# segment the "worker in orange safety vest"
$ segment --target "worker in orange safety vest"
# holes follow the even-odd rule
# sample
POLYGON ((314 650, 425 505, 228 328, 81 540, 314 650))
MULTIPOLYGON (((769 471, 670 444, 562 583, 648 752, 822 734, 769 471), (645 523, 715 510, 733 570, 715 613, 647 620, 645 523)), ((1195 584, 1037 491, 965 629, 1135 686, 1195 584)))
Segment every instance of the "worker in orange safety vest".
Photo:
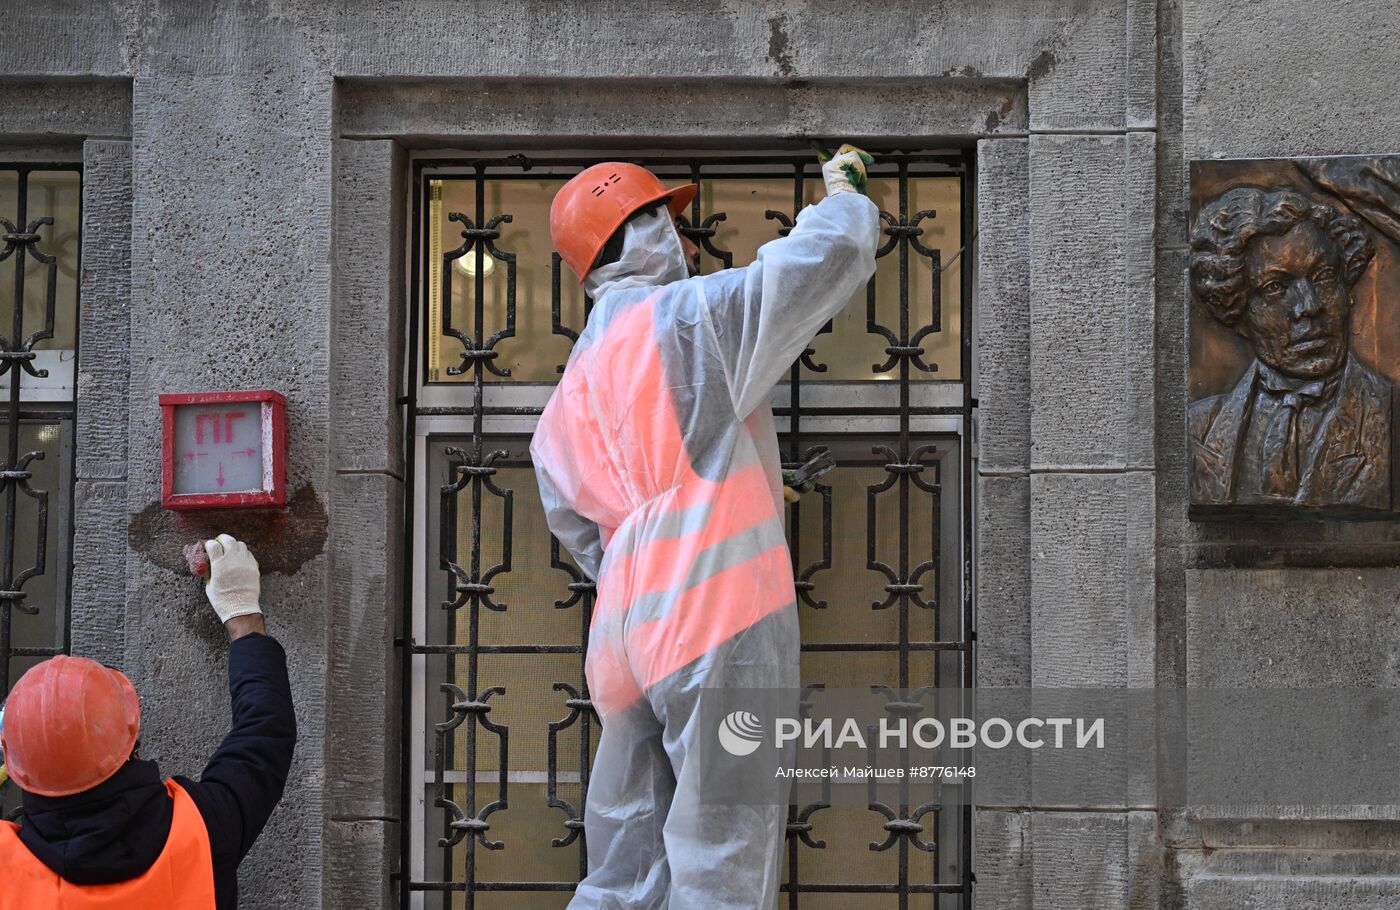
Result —
POLYGON ((0 743, 5 768, 21 791, 23 810, 17 823, 0 821, 0 910, 233 910, 237 905, 237 869, 280 800, 288 775, 297 733, 284 650, 267 632, 260 606, 260 569, 245 544, 227 534, 204 543, 211 564, 206 594, 228 633, 232 727, 197 782, 180 777, 163 780, 154 762, 139 758, 141 707, 135 688, 122 672, 81 657, 58 656, 37 665, 21 676, 4 704, 0 743))

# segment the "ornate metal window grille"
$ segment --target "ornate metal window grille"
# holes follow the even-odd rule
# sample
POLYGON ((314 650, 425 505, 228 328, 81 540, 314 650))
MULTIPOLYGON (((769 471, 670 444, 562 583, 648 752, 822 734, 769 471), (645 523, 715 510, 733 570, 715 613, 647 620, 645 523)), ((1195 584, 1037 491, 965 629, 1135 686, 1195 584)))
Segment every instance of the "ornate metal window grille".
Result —
MULTIPOLYGON (((68 650, 71 492, 73 483, 73 440, 81 186, 79 165, 0 165, 0 399, 4 399, 0 431, 4 462, 0 469, 0 499, 3 503, 3 523, 0 527, 0 699, 32 664, 68 650)), ((5 810, 15 802, 14 787, 5 786, 5 810)))
MULTIPOLYGON (((600 157, 423 158, 414 162, 413 285, 418 295, 410 330, 410 413, 409 592, 404 620, 404 835, 398 882, 402 907, 562 907, 587 867, 581 818, 598 726, 582 673, 594 589, 545 529, 528 460, 528 435, 591 305, 550 250, 545 214, 554 187, 600 157)), ((972 411, 970 319, 971 153, 887 154, 871 177, 885 230, 875 279, 794 365, 774 404, 785 461, 800 463, 813 445, 829 445, 839 462, 819 494, 789 507, 789 532, 803 627, 804 685, 972 686, 969 432, 972 411), (951 212, 919 207, 930 193, 946 200, 951 212), (864 533, 836 534, 848 512, 864 533)), ((971 895, 971 803, 911 805, 905 788, 891 783, 858 810, 819 802, 790 809, 784 901, 791 908, 847 907, 851 894, 876 907, 969 908, 971 895)), ((638 157, 666 179, 699 181, 702 189, 682 225, 715 269, 745 262, 753 243, 787 233, 797 211, 819 191, 819 173, 807 154, 638 157)))

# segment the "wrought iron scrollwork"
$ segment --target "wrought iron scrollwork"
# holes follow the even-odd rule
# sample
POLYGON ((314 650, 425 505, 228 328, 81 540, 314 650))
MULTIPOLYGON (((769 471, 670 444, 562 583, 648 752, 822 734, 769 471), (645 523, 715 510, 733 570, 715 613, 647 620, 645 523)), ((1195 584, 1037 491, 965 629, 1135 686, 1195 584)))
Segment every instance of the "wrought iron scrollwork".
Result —
POLYGON ((936 451, 936 445, 921 446, 906 460, 888 446, 878 445, 871 448, 873 452, 884 457, 887 477, 867 487, 867 568, 882 573, 887 580, 884 586, 887 598, 871 603, 874 610, 887 609, 902 598, 907 598, 918 607, 930 610, 936 609, 936 595, 932 600, 919 597, 926 587, 918 580, 923 574, 937 568, 937 535, 935 529, 933 555, 911 568, 906 528, 909 517, 909 498, 906 483, 937 496, 939 492, 939 484, 922 481, 918 476, 925 470, 935 467, 924 458, 936 451), (900 483, 899 517, 901 529, 897 568, 878 558, 878 496, 900 483))
MULTIPOLYGON (((831 808, 831 779, 823 776, 820 780, 820 799, 801 807, 790 804, 786 835, 789 841, 789 878, 794 881, 798 881, 798 844, 814 849, 826 849, 827 841, 814 837, 815 825, 812 819, 818 812, 831 808)), ((798 709, 800 718, 810 718, 812 706, 811 697, 813 692, 825 689, 822 684, 804 686, 798 709)), ((830 749, 823 746, 823 765, 829 765, 830 749)))
MULTIPOLYGON (((794 556, 795 588, 800 601, 815 609, 827 609, 827 601, 814 599, 812 593, 816 586, 812 579, 818 572, 832 568, 832 529, 833 491, 831 486, 819 481, 813 485, 813 491, 821 497, 822 516, 821 525, 821 557, 798 569, 796 564, 800 550, 800 535, 796 530, 791 534, 790 548, 794 556)), ((814 455, 818 447, 806 449, 796 461, 784 462, 782 467, 789 469, 798 467, 814 455)))
POLYGON ((471 697, 454 683, 442 683, 440 689, 449 696, 448 710, 452 716, 448 720, 435 725, 434 730, 438 740, 437 755, 438 791, 434 806, 448 811, 451 817, 447 825, 450 833, 439 840, 439 846, 445 848, 457 846, 464 838, 471 836, 482 846, 492 850, 504 849, 504 842, 491 840, 486 836, 490 829, 489 816, 508 807, 508 727, 491 722, 488 715, 491 709, 489 701, 493 695, 505 695, 505 688, 500 686, 489 687, 477 697, 471 697), (498 765, 497 798, 477 812, 475 808, 477 797, 476 769, 478 752, 476 741, 478 726, 498 737, 498 765), (465 808, 449 797, 445 740, 468 719, 472 719, 465 784, 467 797, 465 808))
POLYGON ((876 257, 881 258, 898 249, 899 259, 900 307, 898 332, 878 322, 873 280, 867 295, 867 331, 884 337, 888 343, 885 352, 889 357, 884 363, 871 365, 874 373, 888 372, 898 363, 912 363, 914 367, 924 372, 937 372, 938 366, 924 361, 923 339, 942 330, 941 262, 939 249, 926 247, 918 238, 923 234, 922 222, 936 217, 936 210, 924 210, 909 214, 908 164, 901 162, 898 186, 899 213, 880 212, 880 217, 888 240, 877 250, 876 257), (931 316, 929 322, 910 335, 910 271, 909 254, 911 250, 931 261, 931 316))
POLYGON ((511 369, 498 367, 493 363, 499 354, 495 347, 501 340, 516 336, 516 254, 502 250, 494 243, 501 236, 497 226, 514 220, 511 214, 497 214, 478 227, 482 219, 480 213, 476 221, 459 211, 448 214, 448 220, 464 225, 461 233, 464 243, 455 249, 444 253, 443 276, 443 334, 456 339, 463 345, 460 364, 447 368, 448 375, 462 375, 478 364, 496 376, 509 377, 511 369), (474 315, 478 338, 484 336, 485 286, 486 270, 485 259, 488 255, 506 265, 505 325, 478 344, 476 338, 452 326, 452 301, 453 263, 469 253, 474 256, 474 315))
MULTIPOLYGON (((878 781, 872 776, 867 783, 869 809, 885 818, 882 828, 888 833, 884 841, 871 841, 868 849, 878 852, 890 849, 902 838, 919 850, 932 853, 936 851, 936 841, 925 841, 918 836, 926 829, 921 819, 940 808, 936 802, 927 802, 909 811, 910 779, 906 776, 898 781, 900 803, 897 809, 878 799, 878 781)), ((931 686, 918 687, 908 691, 898 691, 887 686, 875 685, 871 691, 885 695, 884 711, 896 719, 907 720, 924 712, 923 699, 936 693, 936 688, 931 686)), ((875 764, 876 727, 872 726, 868 732, 867 739, 871 765, 875 764)), ((907 746, 900 748, 902 764, 908 764, 909 750, 907 746)))
POLYGON ((4 414, 8 438, 0 474, 0 494, 4 499, 3 552, 0 556, 0 699, 8 692, 12 681, 10 662, 13 657, 45 657, 62 651, 62 647, 14 647, 12 622, 15 612, 37 616, 42 606, 31 601, 26 585, 49 572, 50 491, 34 487, 32 463, 46 459, 43 451, 21 451, 23 377, 47 378, 48 370, 37 367, 36 345, 55 336, 60 266, 72 269, 73 263, 60 262, 60 257, 42 248, 54 242, 49 236, 56 221, 52 215, 29 216, 29 168, 20 166, 17 170, 16 218, 0 217, 0 261, 12 264, 12 318, 8 333, 0 333, 0 377, 8 377, 8 392, 4 414), (26 333, 25 314, 29 266, 38 264, 42 282, 43 324, 26 333), (31 529, 19 529, 20 493, 35 502, 35 526, 31 529), (20 535, 33 541, 33 563, 21 570, 17 565, 16 549, 20 535))
MULTIPOLYGON (((405 893, 462 893, 471 907, 475 895, 505 890, 528 902, 529 895, 570 890, 573 866, 580 880, 588 871, 584 818, 593 748, 601 725, 583 672, 597 590, 594 582, 567 557, 557 540, 548 537, 548 570, 529 580, 530 595, 511 593, 511 610, 528 609, 552 630, 538 639, 515 640, 520 625, 501 625, 499 593, 512 569, 513 529, 512 491, 500 472, 530 467, 528 458, 489 445, 492 436, 524 432, 516 421, 539 412, 536 406, 520 406, 503 392, 510 371, 499 366, 498 342, 516 335, 515 254, 499 248, 500 227, 513 221, 511 214, 486 215, 487 185, 498 175, 510 180, 533 165, 528 158, 480 158, 466 163, 462 179, 475 182, 475 214, 449 216, 462 227, 462 246, 442 255, 443 274, 463 255, 475 258, 475 328, 467 332, 444 315, 443 334, 462 343, 461 363, 447 372, 475 380, 459 387, 464 400, 453 408, 419 409, 421 415, 451 413, 463 423, 445 432, 471 441, 435 452, 446 458, 449 474, 440 487, 438 568, 446 575, 445 597, 430 596, 432 635, 446 635, 444 642, 412 642, 409 658, 443 654, 445 667, 427 671, 447 699, 447 714, 422 731, 436 738, 436 784, 426 792, 438 813, 428 815, 442 855, 426 876, 405 874, 405 893), (513 756, 519 768, 509 766, 509 726, 491 721, 505 694, 497 672, 533 674, 516 663, 501 671, 503 655, 564 655, 566 668, 551 663, 548 677, 530 681, 552 693, 531 706, 529 732, 516 735, 541 735, 544 755, 513 756), (476 849, 520 851, 516 835, 492 837, 491 815, 504 810, 529 820, 530 836, 557 849, 556 872, 507 880, 499 876, 499 859, 483 866, 476 849), (491 334, 483 326, 487 255, 506 267, 504 325, 491 334), (505 643, 482 631, 482 619, 511 630, 505 643), (495 745, 497 766, 482 770, 478 759, 495 745), (503 555, 492 565, 489 550, 500 542, 503 555), (523 782, 508 804, 508 782, 523 782)), ((899 204, 881 215, 883 269, 867 288, 867 332, 885 347, 886 360, 862 377, 898 391, 897 404, 872 409, 897 422, 898 431, 884 430, 872 458, 847 443, 839 444, 838 468, 788 509, 795 600, 804 609, 824 610, 824 622, 849 609, 854 627, 873 609, 899 621, 897 635, 851 635, 848 641, 805 641, 803 652, 880 652, 894 668, 889 689, 915 699, 937 688, 938 658, 970 650, 970 630, 946 641, 939 633, 944 554, 938 535, 943 493, 939 472, 950 451, 925 442, 910 425, 916 414, 968 415, 971 407, 933 409, 917 401, 915 386, 935 371, 924 345, 944 330, 940 252, 926 241, 940 216, 932 209, 910 212, 910 180, 954 174, 966 181, 968 157, 894 156, 875 177, 898 187, 899 204), (851 497, 858 513, 862 488, 866 499, 866 576, 859 556, 842 570, 881 586, 884 597, 852 604, 846 584, 831 584, 840 552, 836 545, 837 496, 851 497), (923 274, 919 256, 932 262, 932 311, 911 307, 910 274, 923 274), (898 317, 875 306, 877 281, 891 281, 898 260, 898 317), (933 687, 909 688, 928 681, 927 664, 914 664, 912 658, 935 651, 933 687), (842 470, 880 471, 878 478, 840 479, 842 470)), ((968 838, 969 814, 953 834, 940 819, 953 818, 941 804, 871 789, 863 826, 835 825, 831 780, 823 778, 787 811, 785 904, 794 909, 812 901, 807 895, 887 893, 910 907, 913 894, 964 896, 971 895, 970 872, 955 882, 940 879, 948 838, 968 838), (866 849, 898 856, 898 877, 877 883, 827 876, 811 881, 812 850, 830 850, 829 844, 866 849)), ((673 168, 667 176, 678 179, 687 171, 700 186, 713 179, 791 180, 792 207, 764 211, 767 227, 779 238, 791 233, 816 166, 805 157, 744 155, 726 159, 667 157, 644 165, 673 168)), ((784 467, 803 464, 818 444, 847 430, 811 438, 809 414, 856 422, 872 415, 860 405, 804 406, 803 384, 848 368, 842 362, 818 363, 810 346, 790 369, 788 407, 775 409, 787 422, 780 444, 784 467)), ((702 191, 677 219, 678 230, 720 267, 732 267, 736 254, 722 246, 737 213, 706 210, 704 201, 716 196, 702 191)), ((540 319, 537 334, 579 342, 595 303, 584 294, 582 323, 565 300, 573 277, 556 253, 548 259, 550 302, 548 336, 540 319)), ((552 158, 548 180, 594 162, 552 158)), ((529 546, 544 546, 543 528, 529 521, 519 531, 540 535, 529 546)), ((963 272, 962 324, 965 328, 969 281, 963 272)), ((543 255, 532 265, 522 249, 523 271, 547 266, 543 255)), ((906 710, 909 705, 890 695, 886 711, 906 710)), ((801 701, 804 713, 812 710, 812 684, 801 701)), ((431 853, 433 838, 420 837, 421 848, 431 853)), ((841 533, 859 535, 859 520, 841 533)), ((534 550, 527 550, 518 562, 528 566, 534 550)), ((967 352, 960 376, 968 374, 967 352)))
POLYGON ((552 847, 564 847, 573 843, 583 830, 581 806, 587 792, 588 738, 590 719, 597 720, 596 710, 591 700, 581 695, 577 689, 567 683, 555 682, 552 689, 556 692, 564 692, 568 696, 563 705, 570 711, 564 718, 549 723, 548 754, 548 806, 562 810, 565 814, 564 826, 568 830, 565 836, 551 839, 552 847), (576 723, 582 723, 580 753, 578 757, 582 775, 581 800, 579 809, 558 796, 559 765, 558 760, 558 734, 576 723))
POLYGON ((496 471, 493 463, 509 456, 508 450, 494 450, 481 457, 457 447, 448 447, 445 452, 449 457, 461 460, 453 466, 457 477, 453 482, 442 487, 442 528, 441 567, 452 575, 455 598, 442 604, 444 609, 458 610, 472 598, 493 611, 504 611, 507 606, 492 599, 495 589, 491 582, 496 576, 510 571, 512 558, 513 511, 514 490, 499 487, 492 479, 496 471), (500 538, 502 542, 502 560, 482 572, 481 559, 483 489, 503 501, 500 538), (465 568, 456 561, 457 494, 470 485, 471 490, 472 537, 470 566, 465 568))

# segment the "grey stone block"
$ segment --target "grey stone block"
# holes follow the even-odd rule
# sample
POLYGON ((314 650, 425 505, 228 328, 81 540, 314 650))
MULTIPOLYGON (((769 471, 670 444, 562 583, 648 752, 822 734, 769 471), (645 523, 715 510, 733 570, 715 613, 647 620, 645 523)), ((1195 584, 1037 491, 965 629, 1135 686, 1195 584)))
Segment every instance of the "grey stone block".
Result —
POLYGON ((404 179, 407 167, 401 148, 390 140, 357 142, 344 140, 336 142, 335 221, 331 363, 331 423, 332 467, 339 470, 386 471, 402 478, 402 407, 398 402, 402 381, 406 310, 404 265, 407 234, 404 179))
POLYGON ((1027 66, 1032 130, 1108 130, 1125 128, 1131 111, 1133 122, 1142 123, 1151 106, 1147 96, 1151 90, 1150 74, 1144 71, 1151 64, 1129 59, 1129 51, 1141 54, 1144 40, 1143 27, 1129 11, 1143 4, 1134 0, 1087 4, 1058 23, 1059 30, 1027 66))
POLYGON ((327 811, 334 818, 398 818, 399 794, 400 663, 393 643, 402 611, 403 486, 399 480, 383 474, 347 474, 335 478, 331 516, 330 585, 328 709, 333 722, 328 726, 326 743, 327 811))
MULTIPOLYGON (((124 479, 127 475, 127 421, 130 360, 130 303, 132 190, 130 142, 92 139, 84 144, 79 332, 80 358, 78 363, 75 474, 82 479, 124 479)), ((122 546, 120 537, 112 545, 122 546)))
POLYGON ((1127 829, 1129 880, 1129 897, 1127 906, 1132 910, 1159 910, 1170 905, 1164 899, 1165 895, 1163 886, 1167 873, 1167 863, 1158 813, 1150 811, 1132 811, 1127 814, 1127 829))
POLYGON ((1159 248, 1184 248, 1187 243, 1187 220, 1186 161, 1183 153, 1182 48, 1181 21, 1183 0, 1157 0, 1157 103, 1158 125, 1157 135, 1158 167, 1157 243, 1159 248))
POLYGON ((131 339, 128 506, 133 518, 127 564, 127 665, 146 702, 149 736, 142 741, 170 772, 197 773, 222 734, 227 717, 224 636, 195 582, 169 562, 181 543, 238 522, 254 551, 277 565, 263 581, 263 603, 272 632, 287 648, 300 737, 284 802, 242 869, 246 906, 315 907, 321 900, 328 601, 324 521, 328 479, 330 284, 332 204, 332 80, 303 70, 308 58, 303 38, 291 24, 268 18, 248 22, 248 30, 208 55, 181 53, 185 39, 206 34, 174 18, 207 16, 207 10, 164 9, 174 31, 134 87, 131 339), (158 392, 273 387, 288 397, 288 487, 293 501, 286 510, 258 515, 219 513, 162 514, 159 501, 158 392))
POLYGON ((23 137, 26 142, 80 141, 89 137, 126 137, 130 135, 131 89, 129 80, 81 78, 57 80, 29 78, 7 81, 5 91, 0 94, 0 122, 7 137, 13 139, 23 137))
POLYGON ((1154 543, 1154 493, 1151 473, 1132 472, 1121 474, 1038 474, 1031 477, 1032 631, 1032 685, 1046 687, 1147 687, 1152 685, 1155 641, 1154 543))
POLYGON ((987 910, 1030 910, 1033 906, 1033 878, 1034 858, 1031 841, 1031 816, 1028 812, 979 809, 974 814, 977 849, 975 858, 977 907, 987 910))
POLYGON ((1244 820, 1207 820, 1182 818, 1177 823, 1191 826, 1187 830, 1174 829, 1171 836, 1185 846, 1195 848, 1204 843, 1214 848, 1207 861, 1196 867, 1220 874, 1233 874, 1268 861, 1269 856, 1306 857, 1307 868, 1296 866, 1297 871, 1324 871, 1356 874, 1364 872, 1400 872, 1400 826, 1388 822, 1324 821, 1252 819, 1244 820))
POLYGON ((1034 905, 1037 910, 1082 910, 1086 908, 1129 908, 1130 878, 1127 814, 1118 813, 1072 813, 1036 812, 1031 815, 1031 844, 1034 855, 1034 905))
POLYGON ((1400 569, 1187 569, 1186 575, 1187 637, 1187 684, 1192 687, 1253 688, 1400 687, 1400 667, 1394 657, 1400 650, 1400 618, 1396 609, 1400 569))
POLYGON ((1028 688, 1031 683, 1031 574, 1030 477, 988 476, 978 478, 976 555, 977 563, 977 686, 986 687, 1028 688))
MULTIPOLYGON (((517 4, 484 42, 478 19, 454 15, 455 6, 445 0, 417 3, 412 17, 393 6, 370 5, 347 11, 333 27, 342 39, 334 46, 333 71, 340 77, 409 76, 463 78, 624 78, 657 76, 657 48, 675 47, 679 35, 696 52, 668 55, 665 76, 676 81, 722 75, 746 79, 867 79, 956 74, 1020 80, 1044 48, 1092 43, 1099 55, 1100 30, 1087 33, 1085 25, 1106 3, 1075 1, 1048 15, 1038 0, 1012 0, 978 8, 975 16, 962 7, 910 2, 881 4, 880 15, 864 16, 858 28, 827 3, 698 5, 680 0, 647 3, 645 17, 617 14, 628 7, 581 0, 530 0, 517 4)), ((1085 74, 1085 83, 1095 76, 1123 82, 1123 70, 1100 67, 1085 74)), ((1116 33, 1105 32, 1120 60, 1123 52, 1122 12, 1116 33)), ((1111 85, 1099 90, 1116 94, 1121 123, 1123 89, 1111 85)))
POLYGON ((412 142, 457 142, 466 123, 476 139, 530 135, 567 136, 591 145, 604 135, 613 144, 631 136, 644 143, 660 136, 699 138, 711 143, 716 134, 767 139, 774 136, 829 136, 988 135, 1024 133, 1028 125, 1025 90, 1005 80, 943 76, 863 81, 861 92, 852 92, 845 83, 747 81, 742 83, 645 79, 624 84, 610 80, 546 79, 526 81, 473 80, 468 91, 459 81, 346 81, 339 96, 341 137, 412 137, 412 142), (677 117, 677 111, 705 110, 704 117, 677 117))
POLYGON ((125 657, 127 492, 125 482, 79 480, 75 483, 73 513, 73 564, 70 603, 71 650, 73 654, 88 657, 113 666, 121 666, 125 657))
POLYGON ((1126 38, 1125 43, 1126 65, 1124 126, 1129 129, 1155 129, 1159 128, 1158 87, 1161 81, 1159 56, 1160 24, 1159 10, 1160 0, 1125 0, 1126 38))
MULTIPOLYGON (((1155 580, 1156 590, 1156 660, 1155 677, 1157 687, 1178 688, 1185 685, 1186 673, 1186 590, 1184 553, 1181 548, 1162 544, 1162 533, 1159 525, 1155 580)), ((1159 477, 1159 503, 1163 501, 1159 477)), ((1159 510, 1159 523, 1163 519, 1159 510)))
POLYGON ((1286 874, 1225 876, 1203 873, 1190 878, 1185 885, 1186 910, 1272 910, 1283 906, 1294 910, 1390 910, 1400 904, 1400 875, 1315 876, 1286 874))
POLYGON ((1149 467, 1153 464, 1153 343, 1154 303, 1152 242, 1155 183, 1154 137, 1146 132, 1115 136, 1032 136, 1030 140, 1031 252, 1031 428, 1033 468, 1050 469, 1149 467))
POLYGON ((1030 332, 1031 328, 1028 145, 1025 140, 981 141, 978 151, 978 206, 976 348, 977 365, 975 384, 978 401, 978 468, 983 472, 1028 470, 1030 462, 1030 332))
POLYGON ((0 75, 23 75, 55 77, 125 76, 131 73, 129 30, 133 3, 93 3, 82 0, 52 0, 52 2, 7 4, 5 10, 6 52, 0 65, 0 75))
POLYGON ((396 906, 392 871, 398 864, 397 850, 399 827, 396 823, 379 820, 348 820, 333 819, 326 824, 327 862, 324 871, 324 901, 320 906, 325 910, 363 910, 396 906))
POLYGON ((1163 859, 1157 844, 1156 813, 1141 811, 1118 813, 1035 812, 1031 814, 1031 842, 1034 853, 1034 905, 1037 910, 1082 910, 1086 908, 1124 908, 1128 910, 1156 910, 1160 905, 1160 882, 1163 875, 1163 859))
POLYGON ((1187 429, 1186 425, 1188 340, 1187 329, 1187 253, 1183 250, 1160 250, 1157 257, 1157 293, 1155 423, 1159 504, 1159 541, 1172 547, 1187 539, 1189 492, 1187 429))
POLYGON ((1391 0, 1357 0, 1320 7, 1297 0, 1268 0, 1248 4, 1186 0, 1183 9, 1185 144, 1187 158, 1299 156, 1395 152, 1395 130, 1400 127, 1400 85, 1392 76, 1400 65, 1400 23, 1391 0))

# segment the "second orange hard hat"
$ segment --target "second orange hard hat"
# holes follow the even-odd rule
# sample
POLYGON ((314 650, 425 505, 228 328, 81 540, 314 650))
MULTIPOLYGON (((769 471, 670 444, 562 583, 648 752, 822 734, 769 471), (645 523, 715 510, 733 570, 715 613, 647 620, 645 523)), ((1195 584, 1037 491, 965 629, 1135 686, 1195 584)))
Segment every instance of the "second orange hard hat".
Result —
POLYGON ((88 659, 59 655, 32 668, 19 679, 6 702, 0 745, 10 777, 26 792, 49 797, 61 797, 83 792, 104 782, 119 770, 132 754, 140 729, 140 703, 135 689, 125 674, 88 659))
POLYGON ((550 228, 553 242, 562 259, 583 282, 607 241, 635 212, 649 204, 665 199, 672 215, 677 215, 691 202, 698 188, 694 183, 668 188, 650 171, 637 165, 619 162, 604 162, 587 168, 566 183, 555 196, 550 210, 550 228))

